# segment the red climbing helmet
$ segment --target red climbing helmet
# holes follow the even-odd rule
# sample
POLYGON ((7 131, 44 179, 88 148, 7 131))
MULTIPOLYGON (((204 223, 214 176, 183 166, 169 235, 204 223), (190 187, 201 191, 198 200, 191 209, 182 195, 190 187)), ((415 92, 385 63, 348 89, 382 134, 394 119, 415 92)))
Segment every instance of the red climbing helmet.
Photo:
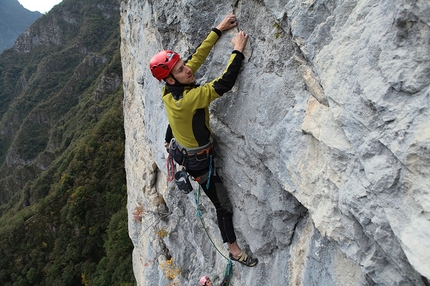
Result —
POLYGON ((174 66, 180 58, 179 54, 174 52, 170 50, 164 50, 154 55, 149 64, 149 66, 154 77, 158 79, 160 81, 165 78, 169 75, 174 66))

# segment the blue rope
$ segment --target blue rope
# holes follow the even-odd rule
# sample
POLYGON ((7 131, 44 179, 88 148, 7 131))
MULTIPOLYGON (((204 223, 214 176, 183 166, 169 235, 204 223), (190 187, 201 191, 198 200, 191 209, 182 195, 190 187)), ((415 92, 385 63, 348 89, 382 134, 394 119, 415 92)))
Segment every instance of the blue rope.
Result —
MULTIPOLYGON (((200 184, 199 186, 199 190, 198 195, 195 191, 194 193, 194 197, 196 201, 197 211, 196 217, 200 218, 202 217, 202 212, 201 212, 199 207, 200 203, 200 184)), ((211 183, 212 169, 212 155, 210 155, 209 158, 209 168, 208 177, 208 181, 206 184, 206 190, 209 190, 209 187, 211 183)))
POLYGON ((213 162, 212 155, 210 155, 210 161, 208 174, 208 178, 206 186, 207 191, 208 190, 210 185, 210 181, 213 169, 213 162))
POLYGON ((233 272, 233 265, 231 260, 228 260, 228 264, 225 270, 224 274, 224 278, 221 285, 229 286, 233 272))
MULTIPOLYGON (((200 218, 202 217, 201 211, 199 207, 199 201, 201 190, 199 184, 199 188, 198 195, 195 191, 194 193, 197 209, 197 211, 196 216, 200 218)), ((208 174, 208 178, 206 186, 207 191, 208 190, 210 186, 210 181, 212 173, 213 167, 212 168, 213 162, 212 155, 210 155, 210 161, 208 174)))

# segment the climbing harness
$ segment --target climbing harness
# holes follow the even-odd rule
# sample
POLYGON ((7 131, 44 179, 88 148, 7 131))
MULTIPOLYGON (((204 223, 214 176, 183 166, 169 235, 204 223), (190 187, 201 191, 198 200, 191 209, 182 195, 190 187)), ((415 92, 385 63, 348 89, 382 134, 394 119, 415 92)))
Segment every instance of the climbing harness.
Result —
MULTIPOLYGON (((178 142, 173 137, 169 147, 169 154, 171 157, 172 162, 175 161, 181 165, 183 169, 174 173, 174 179, 177 186, 179 190, 186 194, 190 193, 193 189, 189 179, 189 175, 186 168, 190 168, 195 170, 202 169, 210 167, 212 160, 212 153, 213 147, 212 140, 209 140, 208 144, 197 148, 185 148, 178 142)), ((207 173, 193 179, 199 183, 208 180, 207 173)), ((168 172, 173 168, 168 167, 168 172)), ((172 176, 170 172, 169 177, 172 176)), ((167 165, 170 166, 170 163, 167 165)))
MULTIPOLYGON (((201 187, 199 184, 199 188, 197 192, 196 190, 194 193, 196 204, 196 208, 197 210, 196 215, 200 220, 203 228, 206 234, 214 247, 219 254, 226 259, 228 263, 224 272, 224 278, 221 285, 225 286, 229 286, 230 282, 233 272, 233 265, 231 259, 230 259, 223 254, 221 252, 216 246, 209 234, 209 233, 204 222, 201 211, 199 206, 200 202, 201 187)), ((209 189, 211 176, 214 170, 213 167, 213 159, 211 154, 209 158, 210 162, 207 183, 205 188, 209 189)))

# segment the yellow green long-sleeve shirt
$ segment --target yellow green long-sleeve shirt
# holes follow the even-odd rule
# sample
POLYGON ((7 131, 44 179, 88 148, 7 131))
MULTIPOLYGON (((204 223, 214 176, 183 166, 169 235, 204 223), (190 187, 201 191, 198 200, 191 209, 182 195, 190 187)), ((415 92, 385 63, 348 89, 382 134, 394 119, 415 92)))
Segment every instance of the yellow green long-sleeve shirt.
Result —
MULTIPOLYGON (((169 123, 168 129, 166 133, 166 141, 170 141, 169 135, 170 131, 177 142, 186 148, 197 148, 205 145, 209 142, 212 131, 209 124, 209 112, 208 108, 211 102, 231 89, 234 85, 240 70, 241 65, 244 58, 243 54, 238 51, 233 51, 226 68, 221 76, 201 86, 193 85, 184 85, 177 83, 173 85, 166 84, 162 91, 162 97, 165 107, 169 123)), ((205 60, 221 34, 219 30, 213 29, 192 55, 185 63, 195 73, 205 60)))

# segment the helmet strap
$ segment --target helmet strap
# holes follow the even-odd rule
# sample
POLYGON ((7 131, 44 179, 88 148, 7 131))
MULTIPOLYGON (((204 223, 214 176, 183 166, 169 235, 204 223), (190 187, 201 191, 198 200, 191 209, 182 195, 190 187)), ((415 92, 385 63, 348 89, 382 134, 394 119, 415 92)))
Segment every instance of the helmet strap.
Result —
POLYGON ((174 76, 171 72, 169 75, 169 76, 173 78, 172 79, 176 82, 173 84, 166 83, 168 82, 165 80, 166 84, 173 85, 178 85, 176 84, 183 85, 180 83, 179 82, 174 76))

